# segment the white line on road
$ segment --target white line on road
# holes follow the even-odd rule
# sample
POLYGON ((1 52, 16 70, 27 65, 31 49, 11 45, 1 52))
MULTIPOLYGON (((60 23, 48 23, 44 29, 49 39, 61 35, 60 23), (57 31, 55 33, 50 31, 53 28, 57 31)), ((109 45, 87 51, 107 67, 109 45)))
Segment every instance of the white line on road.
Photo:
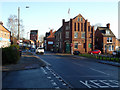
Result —
POLYGON ((109 74, 108 74, 102 71, 91 68, 90 69, 98 72, 106 75, 111 75, 109 74))
POLYGON ((46 75, 47 73, 42 66, 41 68, 46 75))
POLYGON ((46 63, 47 66, 51 66, 51 64, 50 64, 38 56, 42 61, 46 63))

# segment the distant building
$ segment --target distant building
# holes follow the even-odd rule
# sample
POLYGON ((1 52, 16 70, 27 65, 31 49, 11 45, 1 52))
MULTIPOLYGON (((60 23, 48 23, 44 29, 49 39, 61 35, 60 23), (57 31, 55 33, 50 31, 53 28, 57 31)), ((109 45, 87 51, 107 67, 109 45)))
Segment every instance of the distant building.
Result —
POLYGON ((37 45, 38 41, 37 43, 38 39, 38 30, 31 30, 30 33, 30 40, 33 40, 35 43, 37 49, 37 47, 38 43, 37 45))
POLYGON ((38 41, 38 30, 31 30, 30 33, 30 40, 36 41, 37 39, 38 41))
POLYGON ((100 49, 102 52, 103 53, 111 53, 115 50, 116 46, 116 38, 114 34, 113 33, 110 28, 110 24, 109 23, 105 26, 107 27, 98 27, 96 31, 95 32, 95 39, 96 49, 100 49))
POLYGON ((10 36, 11 32, 7 29, 4 27, 2 22, 0 22, 0 48, 9 47, 11 44, 10 40, 10 36))
POLYGON ((46 32, 44 39, 44 49, 47 50, 47 38, 50 34, 50 32, 46 32))
POLYGON ((62 26, 56 31, 55 36, 55 48, 56 52, 69 53, 76 51, 80 51, 80 53, 88 53, 88 51, 90 51, 94 49, 94 27, 93 27, 89 24, 91 23, 87 21, 89 20, 85 20, 85 18, 80 14, 78 15, 72 19, 69 20, 71 21, 67 21, 65 22, 64 18, 62 21, 62 26))
POLYGON ((56 31, 53 32, 53 30, 49 30, 51 31, 46 34, 46 36, 48 37, 44 38, 44 42, 45 50, 49 51, 53 51, 54 47, 54 43, 55 39, 54 35, 56 31))

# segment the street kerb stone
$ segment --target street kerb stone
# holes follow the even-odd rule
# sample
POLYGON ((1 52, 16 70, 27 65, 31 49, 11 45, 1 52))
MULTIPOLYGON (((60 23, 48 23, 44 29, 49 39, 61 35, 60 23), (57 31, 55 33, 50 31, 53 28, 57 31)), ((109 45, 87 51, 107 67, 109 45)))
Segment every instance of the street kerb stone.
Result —
POLYGON ((20 70, 33 69, 42 67, 46 66, 46 63, 41 60, 39 60, 41 59, 35 56, 31 53, 29 52, 24 53, 26 52, 22 53, 22 55, 20 59, 17 64, 14 64, 2 66, 2 71, 9 71, 20 70))

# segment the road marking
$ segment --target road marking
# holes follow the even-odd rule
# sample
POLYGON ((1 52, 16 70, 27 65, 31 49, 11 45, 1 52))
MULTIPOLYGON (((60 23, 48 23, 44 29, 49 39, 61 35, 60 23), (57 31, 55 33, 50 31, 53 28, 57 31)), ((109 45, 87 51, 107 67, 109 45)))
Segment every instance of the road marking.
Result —
POLYGON ((55 86, 57 86, 57 84, 55 82, 51 83, 55 86))
POLYGON ((64 86, 67 86, 65 85, 67 84, 63 83, 64 86))
POLYGON ((59 87, 55 87, 55 89, 61 89, 59 87))
POLYGON ((95 87, 93 88, 99 88, 93 85, 89 84, 88 85, 88 81, 81 81, 80 79, 80 82, 89 88, 95 87))
POLYGON ((85 81, 81 80, 80 79, 80 83, 81 83, 87 87, 90 88, 118 88, 119 86, 119 84, 117 80, 83 80, 85 81))
POLYGON ((41 67, 41 68, 46 75, 47 73, 43 67, 41 67))
POLYGON ((42 61, 46 63, 47 66, 51 66, 51 64, 50 64, 41 58, 39 57, 42 61))
POLYGON ((98 72, 106 75, 110 75, 102 71, 96 70, 97 69, 90 68, 90 69, 98 72))
MULTIPOLYGON (((101 82, 113 88, 118 87, 120 86, 112 85, 111 84, 107 82, 107 80, 99 80, 101 82)), ((118 83, 114 83, 114 84, 120 85, 118 83)), ((110 82, 114 80, 109 80, 110 82)), ((113 83, 113 82, 112 82, 113 83)))
POLYGON ((46 77, 49 79, 51 79, 51 77, 46 77))
POLYGON ((90 82, 91 82, 97 86, 101 88, 108 88, 109 86, 104 85, 100 85, 102 84, 97 81, 99 80, 90 80, 90 82))

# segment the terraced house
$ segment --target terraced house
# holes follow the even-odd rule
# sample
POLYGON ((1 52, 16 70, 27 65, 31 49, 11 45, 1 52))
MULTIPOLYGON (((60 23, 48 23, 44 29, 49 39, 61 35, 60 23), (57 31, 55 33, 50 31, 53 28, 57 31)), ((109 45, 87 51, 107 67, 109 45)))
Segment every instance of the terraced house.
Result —
POLYGON ((91 26, 89 21, 88 23, 88 20, 87 20, 80 14, 78 15, 72 19, 69 19, 71 20, 65 22, 65 19, 62 20, 62 26, 56 31, 55 36, 55 48, 56 52, 69 53, 76 51, 80 51, 82 53, 88 53, 88 51, 90 51, 94 49, 94 26, 91 26))
POLYGON ((0 22, 0 48, 2 48, 10 46, 11 42, 10 41, 10 31, 4 27, 2 22, 0 22))

